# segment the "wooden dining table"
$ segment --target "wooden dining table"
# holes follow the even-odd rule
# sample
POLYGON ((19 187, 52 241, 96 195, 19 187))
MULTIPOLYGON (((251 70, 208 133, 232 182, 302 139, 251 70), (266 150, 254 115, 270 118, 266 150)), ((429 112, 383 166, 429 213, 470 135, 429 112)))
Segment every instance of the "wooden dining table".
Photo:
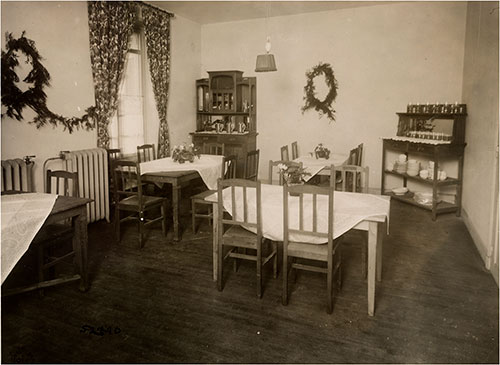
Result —
POLYGON ((2 284, 15 265, 33 242, 37 241, 36 235, 43 226, 61 222, 70 219, 73 227, 73 248, 75 252, 75 260, 78 270, 78 274, 45 281, 22 287, 2 290, 2 296, 6 296, 78 280, 80 281, 79 289, 86 292, 89 288, 87 250, 88 241, 87 224, 87 204, 93 200, 89 199, 40 193, 14 194, 2 195, 2 284), (46 211, 34 220, 29 218, 29 214, 41 201, 46 211))
MULTIPOLYGON (((311 174, 304 177, 306 181, 307 181, 317 174, 322 175, 323 169, 332 165, 337 166, 344 165, 347 161, 350 155, 341 153, 331 153, 328 159, 322 158, 317 158, 310 155, 301 156, 292 161, 302 163, 303 168, 305 168, 306 172, 311 174)), ((329 170, 326 174, 330 174, 329 170)))
MULTIPOLYGON (((334 239, 352 229, 368 232, 368 268, 367 287, 368 315, 373 316, 375 311, 375 293, 376 281, 382 281, 382 254, 383 238, 387 234, 390 209, 390 197, 370 194, 353 193, 334 191, 334 239)), ((262 184, 262 220, 263 224, 262 231, 264 237, 276 241, 283 241, 283 187, 278 185, 262 184)), ((213 280, 217 281, 218 239, 218 224, 213 224, 213 280)), ((213 204, 214 222, 218 219, 219 214, 217 200, 217 192, 205 198, 213 204)), ((327 204, 318 204, 318 216, 327 216, 327 204)), ((224 209, 231 212, 230 202, 224 195, 224 209)), ((254 209, 255 199, 247 198, 248 209, 254 209)))
POLYGON ((179 218, 181 195, 181 188, 191 181, 201 177, 209 189, 216 189, 217 180, 221 175, 223 156, 211 155, 205 155, 201 154, 200 158, 195 158, 193 162, 186 162, 181 164, 172 160, 170 157, 141 163, 140 165, 142 181, 154 183, 160 185, 166 183, 171 185, 172 189, 173 241, 177 242, 181 240, 181 228, 179 218))

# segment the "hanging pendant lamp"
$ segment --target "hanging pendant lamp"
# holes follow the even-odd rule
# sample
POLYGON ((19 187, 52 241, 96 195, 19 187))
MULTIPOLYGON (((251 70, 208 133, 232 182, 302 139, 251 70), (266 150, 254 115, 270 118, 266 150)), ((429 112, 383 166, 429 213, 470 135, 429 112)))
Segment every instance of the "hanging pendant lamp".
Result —
POLYGON ((266 53, 267 54, 259 55, 257 56, 255 73, 256 72, 264 72, 277 71, 274 55, 269 53, 271 49, 271 46, 270 37, 267 37, 266 46, 265 45, 266 53))

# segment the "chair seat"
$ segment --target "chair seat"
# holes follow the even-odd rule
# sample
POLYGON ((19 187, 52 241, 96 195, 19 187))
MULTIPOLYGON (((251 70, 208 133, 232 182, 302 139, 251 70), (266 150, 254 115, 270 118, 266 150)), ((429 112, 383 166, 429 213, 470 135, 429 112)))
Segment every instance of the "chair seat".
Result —
MULTIPOLYGON (((301 258, 326 261, 328 256, 328 244, 316 244, 297 242, 289 242, 288 247, 288 256, 301 257, 301 258)), ((335 247, 339 244, 339 239, 333 241, 333 255, 335 252, 335 247)))
POLYGON ((245 229, 240 226, 233 225, 223 234, 224 242, 236 247, 253 248, 255 249, 257 245, 256 234, 245 229))
MULTIPOLYGON (((137 211, 139 202, 139 197, 136 195, 125 198, 118 203, 118 206, 122 209, 137 211)), ((155 205, 159 205, 163 203, 165 198, 160 197, 148 196, 142 195, 142 202, 145 207, 149 207, 155 205)))
POLYGON ((191 196, 191 199, 196 200, 200 203, 213 204, 212 202, 204 201, 206 197, 207 197, 217 192, 214 190, 207 190, 200 193, 191 196))

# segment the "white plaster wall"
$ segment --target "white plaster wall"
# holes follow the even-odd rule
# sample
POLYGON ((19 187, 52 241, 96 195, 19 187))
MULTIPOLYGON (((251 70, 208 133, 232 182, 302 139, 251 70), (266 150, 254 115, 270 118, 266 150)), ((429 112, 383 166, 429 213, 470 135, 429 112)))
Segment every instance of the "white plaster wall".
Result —
MULTIPOLYGON (((51 87, 45 89, 49 109, 56 113, 69 117, 83 115, 86 108, 94 104, 94 91, 90 62, 87 9, 87 2, 1 2, 2 49, 5 49, 5 32, 11 32, 16 39, 26 30, 26 37, 35 41, 37 49, 44 59, 42 63, 51 75, 51 87)), ((37 191, 43 191, 42 166, 47 158, 57 156, 60 151, 93 148, 97 145, 96 131, 79 131, 70 134, 61 127, 46 126, 39 129, 28 123, 36 115, 29 108, 23 111, 24 121, 19 121, 4 117, 1 123, 2 159, 21 157, 27 155, 36 155, 35 164, 35 186, 37 191)))
POLYGON ((257 76, 258 126, 258 147, 261 151, 260 178, 267 178, 267 160, 279 158, 279 146, 298 140, 300 152, 311 151, 317 143, 323 142, 334 151, 346 153, 360 142, 365 144, 364 164, 371 168, 370 187, 380 187, 381 153, 381 136, 394 136, 397 128, 396 112, 404 110, 408 102, 455 102, 461 99, 466 10, 466 2, 407 2, 315 13, 278 17, 263 19, 204 25, 202 29, 202 75, 211 70, 240 69, 247 76, 257 76), (338 97, 333 105, 336 110, 336 122, 331 122, 314 111, 301 112, 306 71, 321 62, 331 64, 339 84, 338 97), (263 53, 267 33, 271 36, 272 52, 276 59, 278 71, 269 73, 254 73, 256 56, 263 53))
POLYGON ((498 192, 495 188, 495 179, 498 179, 496 164, 498 163, 496 147, 498 143, 499 123, 499 43, 499 21, 498 2, 469 2, 468 6, 464 72, 463 99, 468 105, 468 117, 466 127, 466 140, 467 144, 465 156, 464 170, 463 208, 465 221, 479 251, 486 263, 488 263, 494 241, 495 220, 499 218, 494 213, 494 204, 498 204, 498 192))

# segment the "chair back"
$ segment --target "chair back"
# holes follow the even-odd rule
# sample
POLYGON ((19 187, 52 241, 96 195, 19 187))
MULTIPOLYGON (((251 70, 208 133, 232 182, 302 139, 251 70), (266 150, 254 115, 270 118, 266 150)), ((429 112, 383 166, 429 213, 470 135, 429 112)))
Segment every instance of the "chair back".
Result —
POLYGON ((75 197, 79 197, 78 172, 70 172, 63 170, 58 170, 54 171, 49 169, 46 173, 46 193, 75 197))
POLYGON ((297 141, 295 141, 291 144, 292 150, 292 160, 294 160, 299 157, 298 150, 298 145, 297 141))
POLYGON ((143 194, 142 189, 142 183, 140 173, 140 163, 138 162, 127 160, 116 160, 113 165, 114 181, 115 181, 114 188, 114 194, 115 202, 118 203, 125 198, 132 196, 137 196, 138 200, 137 204, 142 208, 142 198, 143 194))
POLYGON ((281 159, 283 161, 289 161, 289 154, 288 145, 287 145, 280 147, 281 159))
POLYGON ((223 159, 222 179, 232 179, 236 178, 236 165, 237 159, 235 155, 231 155, 229 156, 225 156, 223 159))
POLYGON ((329 251, 331 254, 333 240, 334 194, 334 187, 322 187, 308 184, 291 186, 285 184, 283 190, 283 204, 284 250, 288 247, 290 233, 310 236, 327 238, 329 251), (328 204, 327 232, 318 232, 318 214, 324 214, 323 210, 318 212, 319 199, 326 201, 327 196, 328 204), (290 218, 291 214, 298 214, 298 227, 290 227, 290 218), (293 213, 289 210, 291 204, 291 198, 298 202, 297 211, 293 213))
POLYGON ((336 190, 354 192, 368 193, 369 168, 353 165, 344 165, 336 167, 336 169, 341 175, 340 182, 336 185, 336 190))
POLYGON ((219 226, 219 239, 222 239, 223 225, 235 225, 256 228, 257 232, 257 239, 261 239, 262 235, 261 204, 261 182, 242 179, 228 179, 226 180, 218 179, 218 208, 219 212, 224 212, 224 206, 223 191, 226 187, 230 195, 231 208, 227 210, 231 217, 225 217, 224 214, 219 214, 217 223, 219 226), (249 206, 255 207, 255 215, 249 213, 249 206))
MULTIPOLYGON (((286 161, 282 160, 274 161, 270 160, 269 163, 269 184, 273 185, 273 172, 274 168, 278 168, 278 165, 282 164, 286 164, 290 167, 295 167, 302 168, 303 165, 302 162, 286 161)), ((278 169, 278 173, 279 177, 278 181, 279 185, 283 185, 285 181, 283 172, 278 169)))
POLYGON ((155 145, 153 144, 143 144, 145 145, 137 146, 137 159, 139 163, 144 162, 151 161, 156 159, 155 145))
POLYGON ((203 152, 204 154, 217 155, 224 155, 224 143, 218 143, 212 142, 214 143, 204 143, 203 146, 203 152))
POLYGON ((251 151, 248 152, 246 157, 244 174, 244 178, 248 180, 256 181, 257 180, 259 165, 260 151, 258 148, 257 150, 251 151))
POLYGON ((355 148, 350 151, 348 162, 349 165, 362 166, 363 145, 363 143, 361 143, 355 148))

